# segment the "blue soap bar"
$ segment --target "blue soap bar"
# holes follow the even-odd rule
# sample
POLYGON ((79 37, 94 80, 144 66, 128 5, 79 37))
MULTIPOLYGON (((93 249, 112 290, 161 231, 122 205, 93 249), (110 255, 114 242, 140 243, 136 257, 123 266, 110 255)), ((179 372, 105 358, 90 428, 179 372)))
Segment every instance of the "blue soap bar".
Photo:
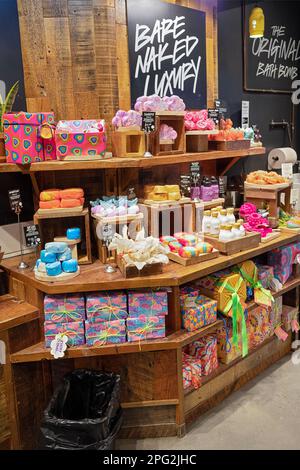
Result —
POLYGON ((57 262, 51 263, 46 264, 46 271, 47 275, 52 276, 56 276, 62 273, 62 267, 60 262, 59 261, 55 261, 57 262))
POLYGON ((51 252, 56 254, 59 253, 63 253, 68 247, 67 243, 63 242, 49 242, 51 243, 46 243, 45 248, 46 251, 51 252))
POLYGON ((67 239, 72 240, 76 240, 81 238, 81 232, 80 228, 76 227, 72 228, 67 229, 67 234, 66 232, 67 239))
POLYGON ((56 254, 52 252, 48 251, 44 249, 45 250, 41 250, 40 257, 41 257, 41 261, 45 263, 52 263, 56 261, 56 254))
POLYGON ((73 259, 70 260, 62 262, 62 268, 64 272, 69 273, 73 273, 77 272, 78 268, 78 264, 77 260, 73 259))
POLYGON ((56 254, 58 262, 59 261, 67 261, 71 259, 72 259, 72 253, 70 248, 68 248, 62 253, 56 254))

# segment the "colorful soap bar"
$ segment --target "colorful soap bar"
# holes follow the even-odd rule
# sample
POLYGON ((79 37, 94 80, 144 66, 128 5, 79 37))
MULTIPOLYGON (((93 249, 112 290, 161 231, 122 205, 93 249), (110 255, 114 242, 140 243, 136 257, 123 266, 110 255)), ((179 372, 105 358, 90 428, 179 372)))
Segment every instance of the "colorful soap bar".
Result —
POLYGON ((57 276, 61 274, 62 272, 62 267, 60 262, 58 261, 54 261, 56 262, 46 264, 46 272, 48 276, 57 276))
POLYGON ((54 253, 63 253, 68 247, 67 243, 63 242, 48 242, 50 243, 46 243, 45 248, 46 251, 54 253))
POLYGON ((165 316, 157 316, 141 315, 135 318, 128 317, 126 322, 127 324, 127 334, 128 342, 140 341, 141 340, 161 338, 165 337, 165 316))
POLYGON ((115 321, 101 322, 93 322, 87 321, 85 322, 86 334, 86 341, 87 345, 92 346, 100 346, 111 343, 122 343, 126 342, 126 327, 125 320, 113 320, 115 321))
POLYGON ((195 246, 198 240, 197 236, 195 234, 183 232, 178 232, 180 233, 175 233, 174 236, 177 240, 182 246, 195 246))
POLYGON ((52 340, 54 340, 56 335, 61 333, 65 333, 68 337, 68 346, 77 346, 85 344, 84 324, 82 321, 65 323, 60 323, 45 321, 44 323, 45 343, 45 347, 49 348, 52 340))
POLYGON ((81 231, 79 227, 76 227, 72 228, 68 228, 66 234, 68 240, 77 240, 81 238, 81 231))
POLYGON ((50 252, 44 249, 45 250, 41 250, 40 255, 41 261, 44 263, 54 263, 56 260, 56 254, 52 252, 50 252))
POLYGON ((72 259, 72 252, 70 248, 69 247, 62 253, 58 253, 56 256, 58 261, 67 261, 71 259, 72 259))
POLYGON ((169 245, 169 243, 173 242, 177 242, 177 239, 176 238, 172 236, 167 235, 165 236, 161 236, 160 238, 160 242, 165 245, 169 245))
POLYGON ((163 316, 168 314, 168 296, 167 291, 163 290, 154 291, 150 290, 145 290, 141 291, 128 291, 128 309, 129 317, 139 317, 140 315, 159 316, 163 316))
POLYGON ((46 295, 44 299, 44 310, 45 320, 48 321, 61 323, 65 323, 73 321, 80 321, 85 319, 85 300, 83 295, 79 294, 59 294, 55 295, 46 295))
POLYGON ((78 261, 75 259, 71 259, 62 262, 62 270, 67 273, 76 273, 78 269, 78 261))
POLYGON ((109 291, 111 292, 88 293, 86 299, 86 307, 87 319, 91 322, 100 322, 116 320, 126 319, 128 315, 127 310, 127 297, 125 293, 121 291, 109 291))
POLYGON ((216 301, 198 293, 196 295, 188 294, 181 296, 180 305, 181 303, 181 311, 183 323, 183 327, 188 331, 193 331, 201 328, 206 325, 213 323, 217 320, 217 303, 216 301))

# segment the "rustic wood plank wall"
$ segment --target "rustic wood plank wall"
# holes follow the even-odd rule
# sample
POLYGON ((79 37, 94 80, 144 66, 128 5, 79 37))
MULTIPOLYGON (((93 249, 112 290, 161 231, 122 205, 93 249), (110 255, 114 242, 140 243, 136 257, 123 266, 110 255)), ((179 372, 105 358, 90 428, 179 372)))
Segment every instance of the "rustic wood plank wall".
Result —
MULTIPOLYGON (((128 56, 126 13, 126 0, 18 0, 18 5, 27 106, 29 111, 54 111, 58 119, 103 118, 110 122, 116 110, 120 107, 130 109, 130 84, 128 56)), ((170 2, 205 11, 207 15, 206 19, 207 39, 207 63, 208 105, 211 106, 218 92, 216 4, 218 0, 167 0, 170 2)))

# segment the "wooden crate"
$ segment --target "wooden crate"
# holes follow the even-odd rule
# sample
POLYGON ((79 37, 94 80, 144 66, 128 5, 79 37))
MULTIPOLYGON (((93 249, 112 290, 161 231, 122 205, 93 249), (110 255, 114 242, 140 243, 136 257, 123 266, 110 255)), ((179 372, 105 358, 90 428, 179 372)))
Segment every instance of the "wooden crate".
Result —
POLYGON ((121 257, 117 257, 117 265, 123 276, 125 279, 131 278, 149 276, 160 274, 162 273, 163 269, 163 264, 161 263, 157 263, 149 264, 145 265, 143 269, 142 270, 138 270, 135 266, 126 266, 122 258, 121 257))
POLYGON ((139 158, 144 156, 145 150, 145 136, 144 132, 138 129, 124 128, 120 128, 112 133, 113 156, 121 158, 139 158))
POLYGON ((164 235, 172 235, 175 233, 184 231, 189 232, 193 232, 194 228, 194 205, 191 203, 182 203, 174 201, 171 203, 162 202, 161 204, 139 204, 140 209, 144 215, 144 223, 145 229, 147 234, 158 238, 164 235))
POLYGON ((204 240, 210 243, 218 250, 222 253, 226 255, 231 255, 237 253, 241 251, 248 250, 257 247, 261 241, 261 237, 259 233, 248 233, 243 237, 225 242, 221 241, 216 238, 206 235, 204 240))
POLYGON ((291 213, 291 185, 286 186, 285 184, 281 185, 268 185, 263 186, 257 185, 250 185, 245 181, 244 190, 244 200, 248 202, 252 203, 259 209, 264 208, 267 204, 269 208, 269 216, 271 219, 274 227, 278 225, 279 212, 279 208, 282 207, 285 212, 291 213), (282 195, 284 195, 284 203, 282 203, 282 195))
POLYGON ((193 131, 186 131, 185 133, 186 151, 188 153, 192 153, 207 152, 208 150, 208 136, 213 134, 217 134, 219 132, 218 130, 204 131, 199 130, 195 130, 193 131))
POLYGON ((181 113, 174 113, 170 114, 160 113, 156 113, 156 131, 149 135, 149 142, 150 152, 155 156, 182 154, 185 153, 185 138, 184 115, 181 113), (177 134, 177 139, 173 142, 170 141, 166 142, 160 142, 159 133, 160 128, 161 124, 166 124, 172 127, 176 130, 177 134))
POLYGON ((59 210, 42 211, 41 214, 39 209, 34 215, 34 224, 38 225, 40 230, 42 245, 53 240, 56 236, 65 236, 67 227, 75 226, 76 218, 81 218, 82 234, 82 239, 85 243, 85 249, 83 249, 83 243, 81 243, 79 247, 78 264, 83 265, 92 263, 91 239, 90 230, 90 223, 89 212, 87 208, 83 209, 81 212, 76 209, 73 211, 69 209, 62 212, 59 210), (68 218, 72 221, 67 224, 68 218))
POLYGON ((241 150, 250 149, 250 140, 248 139, 242 139, 244 140, 228 141, 209 141, 209 150, 229 151, 230 150, 241 150))
POLYGON ((210 253, 204 253, 198 256, 190 258, 184 258, 180 256, 176 253, 170 252, 168 255, 169 259, 184 266, 189 266, 206 261, 213 259, 219 256, 219 251, 215 249, 210 253))

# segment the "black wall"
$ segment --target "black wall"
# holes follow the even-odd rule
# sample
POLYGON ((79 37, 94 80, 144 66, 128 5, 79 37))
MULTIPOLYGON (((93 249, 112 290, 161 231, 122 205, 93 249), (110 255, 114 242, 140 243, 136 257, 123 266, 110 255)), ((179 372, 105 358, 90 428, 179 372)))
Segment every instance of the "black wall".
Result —
MULTIPOLYGON (((7 91, 18 79, 20 82, 20 90, 14 106, 14 110, 26 110, 25 97, 23 79, 23 70, 19 29, 18 16, 16 0, 0 0, 0 19, 1 23, 0 32, 0 79, 6 83, 7 91)), ((24 205, 24 209, 21 217, 23 221, 32 219, 33 208, 31 183, 29 176, 24 176, 18 173, 5 173, 0 175, 0 225, 4 225, 16 222, 16 216, 10 212, 7 193, 9 189, 20 188, 24 205)))
MULTIPOLYGON (((218 5, 218 23, 219 77, 219 98, 226 100, 228 104, 229 113, 235 125, 240 127, 241 117, 241 100, 248 100, 250 104, 250 122, 259 126, 263 137, 263 142, 267 149, 267 153, 272 148, 290 146, 286 131, 281 129, 271 130, 269 125, 271 120, 291 120, 292 107, 291 96, 271 93, 247 92, 243 91, 243 9, 241 0, 219 0, 218 5)), ((233 167, 229 174, 238 176, 242 171, 249 172, 258 169, 267 169, 267 157, 250 157, 241 160, 233 167)), ((299 1, 292 1, 272 1, 274 8, 283 2, 288 10, 290 3, 295 7, 295 3, 300 5, 299 1)), ((300 149, 297 128, 296 130, 296 150, 300 149)), ((291 17, 291 21, 298 21, 299 17, 291 17)), ((299 115, 298 105, 295 112, 299 115)), ((260 3, 248 1, 250 3, 260 3)))

